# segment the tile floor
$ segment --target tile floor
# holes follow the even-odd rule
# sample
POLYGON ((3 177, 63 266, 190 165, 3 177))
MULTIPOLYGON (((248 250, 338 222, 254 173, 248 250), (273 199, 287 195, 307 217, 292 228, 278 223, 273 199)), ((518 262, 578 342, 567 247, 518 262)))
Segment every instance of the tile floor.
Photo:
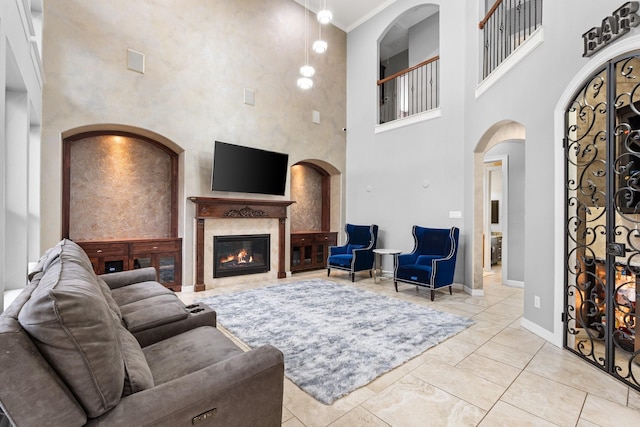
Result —
MULTIPOLYGON (((316 401, 285 378, 284 390, 283 427, 452 426, 574 426, 578 427, 640 425, 640 393, 598 370, 571 353, 555 346, 521 327, 523 290, 501 285, 499 271, 484 278, 484 297, 472 297, 460 290, 454 290, 453 295, 438 291, 434 303, 430 301, 428 290, 400 284, 397 294, 390 279, 374 281, 365 274, 356 275, 356 283, 351 283, 346 272, 332 271, 331 280, 472 318, 477 322, 473 326, 328 406, 316 401)), ((314 277, 326 278, 326 270, 296 274, 290 278, 264 283, 247 283, 195 293, 180 293, 181 298, 188 304, 195 298, 314 277)))

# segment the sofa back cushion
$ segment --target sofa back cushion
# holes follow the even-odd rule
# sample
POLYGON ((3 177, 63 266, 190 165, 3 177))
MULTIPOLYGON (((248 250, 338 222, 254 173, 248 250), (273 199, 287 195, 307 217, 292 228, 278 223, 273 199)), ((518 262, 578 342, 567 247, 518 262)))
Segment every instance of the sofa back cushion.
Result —
POLYGON ((451 244, 450 229, 436 229, 426 228, 421 230, 423 234, 422 235, 420 253, 423 255, 435 255, 443 257, 449 255, 451 248, 451 244))
POLYGON ((81 404, 90 418, 97 417, 117 405, 121 396, 125 377, 123 357, 118 332, 119 324, 108 304, 85 253, 74 242, 62 241, 60 255, 48 265, 46 269, 36 276, 40 281, 18 315, 19 322, 32 338, 38 348, 48 362, 64 381, 81 404))
POLYGON ((87 420, 84 409, 77 401, 65 384, 46 362, 26 332, 17 321, 18 314, 37 286, 32 283, 25 288, 0 316, 0 368, 0 405, 13 424, 20 426, 41 425, 46 419, 46 424, 54 426, 83 426, 87 420))

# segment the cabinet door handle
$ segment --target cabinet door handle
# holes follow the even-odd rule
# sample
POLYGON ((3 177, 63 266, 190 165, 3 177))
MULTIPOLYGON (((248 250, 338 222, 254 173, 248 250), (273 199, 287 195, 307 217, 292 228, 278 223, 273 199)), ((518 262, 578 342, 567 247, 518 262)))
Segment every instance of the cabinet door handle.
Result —
POLYGON ((154 246, 153 249, 158 249, 158 247, 156 246, 154 246))
POLYGON ((104 252, 100 249, 99 249, 95 252, 100 253, 104 252))

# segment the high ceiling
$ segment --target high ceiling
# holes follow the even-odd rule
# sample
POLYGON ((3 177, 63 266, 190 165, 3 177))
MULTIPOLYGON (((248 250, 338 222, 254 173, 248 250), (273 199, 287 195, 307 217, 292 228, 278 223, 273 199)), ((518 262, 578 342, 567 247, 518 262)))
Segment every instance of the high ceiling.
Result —
MULTIPOLYGON (((326 2, 327 8, 333 13, 333 25, 347 32, 353 29, 366 20, 395 1, 396 0, 308 0, 308 9, 316 14, 326 2)), ((302 5, 305 6, 305 0, 293 0, 302 5)))
MULTIPOLYGON (((346 32, 350 31, 396 1, 394 0, 307 0, 309 10, 316 13, 325 5, 333 14, 332 24, 346 32)), ((420 5, 401 15, 385 35, 380 45, 380 59, 386 59, 407 49, 409 28, 438 11, 438 5, 420 5)), ((304 6, 306 0, 293 0, 304 6)))

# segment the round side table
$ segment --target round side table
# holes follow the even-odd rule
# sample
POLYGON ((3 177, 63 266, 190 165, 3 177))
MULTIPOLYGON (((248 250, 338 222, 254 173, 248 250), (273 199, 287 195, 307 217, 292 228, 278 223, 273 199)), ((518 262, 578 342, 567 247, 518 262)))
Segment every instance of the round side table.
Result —
POLYGON ((402 251, 396 249, 378 248, 373 250, 375 259, 374 266, 374 272, 373 276, 374 280, 374 283, 376 283, 376 277, 382 277, 381 262, 381 258, 386 255, 393 256, 394 272, 397 265, 397 257, 402 251), (379 274, 376 273, 379 271, 379 274))

